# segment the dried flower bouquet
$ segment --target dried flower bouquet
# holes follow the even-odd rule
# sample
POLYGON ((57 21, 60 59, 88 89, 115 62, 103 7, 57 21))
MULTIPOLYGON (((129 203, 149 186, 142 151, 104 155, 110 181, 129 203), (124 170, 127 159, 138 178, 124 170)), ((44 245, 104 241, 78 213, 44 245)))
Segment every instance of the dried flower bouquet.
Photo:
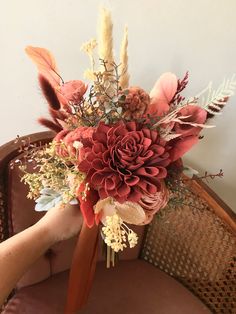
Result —
POLYGON ((43 149, 33 151, 30 157, 37 162, 38 171, 32 174, 25 172, 23 179, 30 187, 29 197, 36 199, 36 211, 48 210, 59 202, 75 204, 79 204, 87 228, 102 224, 101 233, 109 251, 108 265, 114 261, 114 252, 119 252, 128 246, 133 247, 137 244, 138 238, 129 225, 144 225, 150 223, 156 213, 172 200, 173 190, 176 185, 176 178, 180 178, 183 167, 181 159, 201 138, 200 133, 203 128, 212 128, 207 123, 209 119, 220 113, 236 87, 236 81, 234 76, 229 80, 225 80, 215 92, 210 84, 201 94, 186 100, 181 94, 188 84, 188 72, 183 79, 178 79, 174 73, 163 73, 155 84, 150 93, 137 86, 129 86, 128 57, 127 51, 128 43, 128 34, 125 28, 123 41, 121 45, 120 59, 118 63, 114 62, 113 51, 112 22, 110 13, 104 8, 101 13, 98 44, 94 38, 82 46, 82 50, 88 54, 91 66, 85 73, 86 78, 92 81, 91 85, 79 80, 64 82, 58 71, 53 55, 47 49, 28 46, 25 51, 38 68, 40 88, 48 103, 51 119, 41 117, 38 122, 56 132, 53 141, 43 149), (94 53, 98 50, 98 56, 94 53))

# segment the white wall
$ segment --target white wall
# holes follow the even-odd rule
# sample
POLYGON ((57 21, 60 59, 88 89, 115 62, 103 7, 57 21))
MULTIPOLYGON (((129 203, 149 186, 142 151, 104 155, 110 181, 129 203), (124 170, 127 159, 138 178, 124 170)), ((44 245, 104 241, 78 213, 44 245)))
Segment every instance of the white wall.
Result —
MULTIPOLYGON (((105 3, 112 11, 114 20, 115 42, 117 49, 122 36, 123 25, 127 23, 129 28, 129 38, 130 72, 132 76, 132 84, 142 86, 149 91, 161 72, 168 71, 174 71, 179 77, 183 76, 186 70, 190 70, 190 82, 186 95, 192 95, 205 87, 209 80, 213 80, 216 85, 220 83, 222 78, 236 72, 236 0, 114 0, 102 2, 98 0, 0 0, 0 14, 0 89, 1 93, 0 110, 0 144, 12 139, 18 134, 23 135, 44 129, 35 122, 38 116, 46 113, 46 105, 39 92, 37 85, 36 70, 24 53, 24 46, 31 45, 46 47, 52 51, 56 57, 61 73, 65 80, 82 78, 83 71, 88 65, 87 57, 80 51, 81 44, 96 35, 97 13, 100 4, 105 3)), ((223 115, 215 120, 217 128, 205 131, 205 139, 186 156, 188 163, 203 171, 216 172, 222 167, 226 176, 221 180, 216 180, 211 184, 216 191, 232 208, 236 208, 236 95, 225 110, 223 115)))

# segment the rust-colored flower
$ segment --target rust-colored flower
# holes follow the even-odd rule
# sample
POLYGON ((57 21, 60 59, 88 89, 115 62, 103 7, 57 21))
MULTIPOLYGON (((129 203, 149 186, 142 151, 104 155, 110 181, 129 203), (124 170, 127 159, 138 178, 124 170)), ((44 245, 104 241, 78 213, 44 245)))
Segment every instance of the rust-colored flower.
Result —
POLYGON ((124 104, 122 105, 124 113, 124 117, 131 120, 136 119, 140 119, 145 113, 150 102, 150 96, 142 89, 138 87, 131 87, 123 91, 124 95, 126 95, 125 97, 124 104))
POLYGON ((66 101, 71 103, 75 105, 80 103, 84 94, 86 93, 87 87, 82 81, 78 80, 73 80, 65 83, 61 86, 59 90, 60 94, 64 97, 66 101))
POLYGON ((64 129, 58 133, 53 140, 56 145, 56 153, 61 157, 68 157, 69 155, 68 151, 66 147, 63 143, 63 140, 65 137, 70 131, 66 129, 64 129))
POLYGON ((126 201, 137 202, 141 199, 143 191, 153 194, 157 192, 161 189, 161 180, 166 177, 167 173, 166 168, 170 162, 169 154, 165 149, 166 142, 161 139, 157 131, 150 130, 144 127, 140 127, 134 122, 125 123, 121 121, 114 125, 106 125, 101 122, 93 134, 92 141, 84 145, 85 151, 85 159, 79 164, 79 169, 87 174, 87 180, 92 187, 98 190, 101 199, 111 196, 119 202, 122 203, 126 201))
POLYGON ((59 155, 63 157, 70 157, 68 156, 76 157, 76 163, 79 163, 78 164, 83 160, 84 156, 84 146, 89 145, 87 144, 91 142, 93 131, 94 133, 94 128, 90 127, 79 127, 74 130, 71 131, 65 130, 60 131, 54 139, 54 142, 58 143, 57 144, 57 146, 56 150, 58 154, 59 155))
POLYGON ((153 218, 154 215, 161 209, 165 207, 167 203, 169 198, 169 194, 164 182, 162 179, 161 183, 161 187, 159 191, 153 194, 146 191, 143 192, 143 195, 139 202, 139 204, 144 210, 146 215, 146 219, 144 220, 143 224, 147 224, 150 223, 153 218))

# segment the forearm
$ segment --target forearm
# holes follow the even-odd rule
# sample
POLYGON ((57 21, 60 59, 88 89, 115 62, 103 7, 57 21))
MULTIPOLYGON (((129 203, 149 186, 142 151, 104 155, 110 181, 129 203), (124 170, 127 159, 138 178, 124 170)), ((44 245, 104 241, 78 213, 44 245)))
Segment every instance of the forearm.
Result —
POLYGON ((36 260, 55 242, 49 231, 43 224, 37 224, 12 237, 0 244, 0 305, 1 305, 14 287, 17 282, 21 277, 36 260))

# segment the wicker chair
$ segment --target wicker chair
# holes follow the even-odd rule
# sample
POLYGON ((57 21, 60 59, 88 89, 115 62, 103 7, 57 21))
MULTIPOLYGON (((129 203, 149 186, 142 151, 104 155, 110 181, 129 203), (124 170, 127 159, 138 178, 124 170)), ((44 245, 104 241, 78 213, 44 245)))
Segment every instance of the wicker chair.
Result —
MULTIPOLYGON (((236 313, 236 216, 202 181, 195 179, 181 196, 186 202, 180 207, 168 207, 160 212, 149 226, 138 230, 142 242, 142 246, 122 257, 126 260, 119 262, 115 269, 106 270, 103 263, 98 263, 95 279, 88 304, 81 312, 85 314, 114 313, 138 314, 144 313, 157 314, 231 313, 236 313)), ((34 314, 41 313, 62 314, 65 301, 69 267, 76 238, 63 243, 59 243, 47 252, 20 281, 1 313, 19 313, 34 314)), ((49 142, 52 137, 52 132, 43 132, 21 138, 16 142, 12 141, 0 147, 0 242, 36 222, 42 215, 33 211, 33 202, 26 199, 27 187, 20 182, 19 169, 11 166, 15 161, 22 158, 22 153, 19 149, 25 141, 39 145, 49 142)))

